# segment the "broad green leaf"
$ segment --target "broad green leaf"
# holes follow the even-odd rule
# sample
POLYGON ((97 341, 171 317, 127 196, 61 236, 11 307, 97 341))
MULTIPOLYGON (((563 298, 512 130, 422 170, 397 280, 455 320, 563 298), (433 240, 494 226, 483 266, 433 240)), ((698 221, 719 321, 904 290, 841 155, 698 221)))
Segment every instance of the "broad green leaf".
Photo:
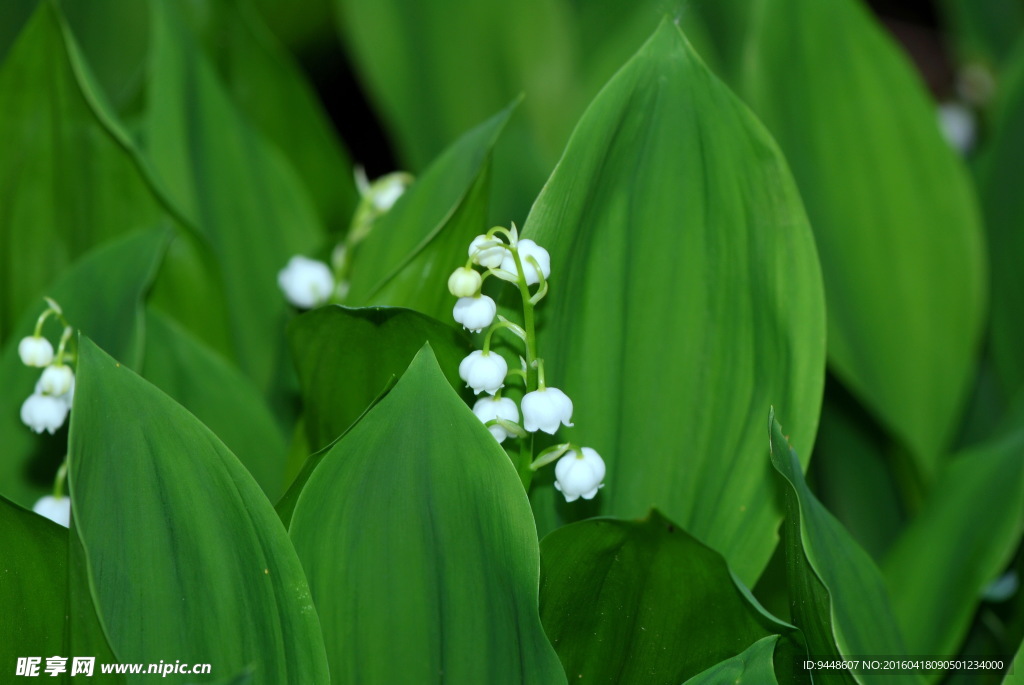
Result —
POLYGON ((50 656, 63 653, 68 591, 68 530, 23 508, 0 496, 0 623, 0 667, 8 678, 13 675, 18 657, 37 656, 50 656))
POLYGON ((998 382, 1006 398, 1024 387, 1024 361, 1020 352, 1024 344, 1024 274, 1019 266, 1024 258, 1024 198, 1020 190, 1020 180, 1024 171, 1024 49, 1020 49, 1006 75, 1000 91, 1001 96, 995 111, 992 137, 978 163, 978 189, 985 215, 991 269, 991 318, 990 345, 998 382))
MULTIPOLYGON (((645 520, 637 522, 600 518, 570 524, 546 536, 542 542, 541 616, 546 632, 559 655, 569 682, 673 683, 678 684, 724 660, 741 654, 751 643, 772 634, 772 646, 778 633, 792 629, 768 616, 744 587, 738 586, 723 557, 653 510, 645 520)), ((767 668, 772 671, 770 648, 767 668)))
MULTIPOLYGON (((872 560, 809 490, 801 472, 798 458, 777 422, 773 411, 768 422, 772 464, 784 480, 786 506, 785 541, 793 619, 806 638, 810 658, 862 658, 877 655, 897 656, 907 653, 895 619, 881 574, 872 560)), ((873 683, 870 672, 817 671, 814 681, 825 683, 873 683)), ((886 681, 895 684, 920 682, 916 675, 892 671, 886 681)))
POLYGON ((944 468, 924 506, 890 552, 883 567, 895 611, 911 654, 954 654, 966 634, 985 587, 1002 572, 1020 544, 1024 530, 1024 430, 1023 426, 1014 436, 963 453, 944 468))
POLYGON ((62 30, 61 20, 53 3, 43 2, 12 48, 0 70, 0 136, 5 144, 0 160, 0 341, 7 341, 19 316, 58 275, 86 251, 114 236, 153 225, 162 213, 132 162, 93 111, 88 94, 83 91, 62 30))
POLYGON ((331 449, 315 470, 298 499, 289 531, 304 567, 321 620, 328 651, 333 683, 387 684, 437 681, 456 683, 565 683, 560 665, 539 621, 537 603, 539 560, 536 532, 519 478, 504 451, 448 384, 428 346, 424 346, 393 390, 331 449))
MULTIPOLYGON (((704 66, 675 25, 667 21, 602 91, 581 119, 556 170, 533 207, 523 233, 551 252, 551 293, 539 304, 539 355, 545 359, 548 383, 564 390, 575 401, 574 428, 564 435, 596 449, 608 463, 607 485, 595 501, 601 513, 636 518, 653 506, 725 557, 740 579, 751 585, 771 555, 781 511, 774 497, 763 434, 763 413, 774 402, 810 417, 793 436, 805 452, 810 449, 821 399, 824 370, 824 318, 822 289, 812 236, 798 196, 780 153, 757 119, 704 66)), ((541 531, 556 523, 555 495, 541 487, 536 509, 541 531)), ((576 517, 574 506, 558 505, 558 516, 576 517)))
POLYGON ((5 59, 9 50, 30 18, 40 0, 10 0, 0 4, 0 63, 5 59))
POLYGON ((143 368, 144 377, 187 409, 215 433, 245 466, 270 500, 274 501, 283 492, 286 445, 282 431, 254 385, 236 369, 171 319, 153 310, 146 314, 146 343, 143 368))
MULTIPOLYGON (((87 254, 47 290, 40 292, 37 305, 26 310, 5 345, 0 360, 0 460, 0 493, 28 508, 40 497, 52 491, 54 476, 67 451, 66 433, 60 430, 55 436, 35 434, 20 421, 20 405, 33 391, 41 370, 25 368, 16 350, 20 339, 33 333, 37 318, 46 307, 43 295, 51 296, 60 304, 70 324, 91 335, 131 366, 137 367, 141 360, 143 341, 143 320, 141 316, 141 302, 153 278, 167 241, 168 231, 155 229, 130 234, 100 246, 87 254)), ((42 331, 56 347, 62 329, 50 321, 42 331)))
POLYGON ((307 194, 282 154, 272 147, 237 111, 168 0, 152 0, 153 28, 147 114, 144 126, 145 149, 175 202, 208 240, 222 270, 230 322, 240 366, 263 391, 277 382, 283 372, 280 331, 285 323, 286 305, 275 278, 291 256, 315 249, 322 238, 321 226, 307 194))
POLYGON ((473 238, 487 230, 487 208, 491 151, 517 104, 513 103, 464 135, 447 149, 404 194, 389 212, 379 218, 369 236, 355 248, 350 278, 351 286, 346 302, 356 305, 382 304, 409 307, 438 318, 450 319, 454 299, 446 289, 447 278, 455 268, 465 264, 469 244, 473 238))
POLYGON ((1024 642, 1022 642, 1016 654, 1013 658, 1013 672, 1008 674, 1003 681, 1003 685, 1021 685, 1024 681, 1024 642))
POLYGON ((687 680, 683 685, 718 685, 724 683, 735 685, 777 685, 773 664, 773 656, 779 635, 763 637, 741 653, 722 662, 687 680))
POLYGON ((156 662, 171 655, 183 662, 216 664, 221 673, 233 673, 254 664, 257 683, 328 682, 323 642, 316 614, 299 561, 276 514, 252 477, 216 436, 173 400, 114 360, 83 335, 79 340, 78 382, 71 420, 69 484, 76 527, 88 560, 89 579, 100 618, 115 655, 124 662, 156 662))
POLYGON ((792 169, 807 207, 821 260, 827 298, 829 363, 833 370, 888 430, 914 451, 923 481, 930 481, 953 434, 969 387, 983 322, 986 270, 981 229, 975 200, 966 171, 936 126, 935 106, 910 64, 857 0, 763 0, 753 34, 744 89, 750 103, 777 139, 792 169))
POLYGON ((304 403, 306 427, 310 446, 315 450, 321 449, 347 429, 386 387, 391 379, 400 376, 426 342, 430 343, 451 385, 458 389, 464 385, 458 375, 458 365, 471 349, 467 336, 454 328, 416 312, 400 308, 380 307, 357 309, 330 305, 295 318, 288 329, 292 353, 299 376, 304 403))

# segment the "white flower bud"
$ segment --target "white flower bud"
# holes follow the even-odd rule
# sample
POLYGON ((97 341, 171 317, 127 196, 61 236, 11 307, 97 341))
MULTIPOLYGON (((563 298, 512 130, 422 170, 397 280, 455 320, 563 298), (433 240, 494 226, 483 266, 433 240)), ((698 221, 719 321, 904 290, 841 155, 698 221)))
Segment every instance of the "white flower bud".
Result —
POLYGON ((938 109, 938 116, 941 130, 950 146, 963 155, 967 154, 973 149, 976 137, 976 124, 974 114, 970 108, 958 102, 949 102, 940 105, 938 109))
POLYGON ((458 267, 451 275, 448 280, 448 288, 451 294, 458 298, 469 297, 474 297, 479 293, 482 282, 482 278, 480 274, 472 268, 466 267, 458 267))
POLYGON ((66 528, 70 526, 70 518, 71 510, 70 499, 66 496, 58 498, 49 495, 43 497, 34 504, 33 509, 34 512, 66 528))
POLYGON ((20 414, 22 422, 35 432, 40 433, 44 430, 52 434, 63 425, 69 410, 69 405, 64 399, 42 394, 33 394, 26 399, 21 408, 20 414))
POLYGON ((70 367, 61 364, 47 367, 43 372, 37 385, 37 391, 47 395, 58 396, 63 396, 71 390, 74 380, 74 375, 70 367))
POLYGON ((493 299, 485 295, 479 295, 475 297, 461 297, 456 303, 453 310, 453 316, 456 321, 472 332, 478 332, 490 326, 494 319, 497 311, 496 304, 493 299))
POLYGON ((552 435, 556 433, 561 423, 570 428, 573 409, 573 404, 570 398, 558 388, 549 387, 528 393, 522 399, 522 410, 524 421, 524 428, 531 433, 539 430, 552 435))
MULTIPOLYGON (((537 263, 545 279, 550 278, 550 257, 548 252, 530 239, 518 240, 516 247, 523 267, 526 284, 531 285, 539 283, 540 279, 536 268, 530 261, 531 256, 537 263)), ((501 263, 501 269, 513 274, 517 273, 514 256, 508 250, 501 263)))
POLYGON ((568 502, 574 501, 580 497, 588 500, 593 498, 602 486, 606 470, 605 464, 599 454, 593 449, 586 447, 581 447, 581 455, 574 450, 570 451, 557 462, 555 469, 555 488, 562 492, 568 502))
POLYGON ((289 260, 288 265, 278 273, 278 283, 286 298, 289 302, 297 307, 307 309, 315 307, 324 303, 329 299, 335 286, 333 274, 327 265, 319 261, 296 255, 289 260))
POLYGON ((18 349, 19 355, 23 364, 30 367, 46 367, 53 361, 54 355, 54 351, 52 345, 48 339, 42 337, 30 336, 24 338, 19 342, 18 349))
MULTIPOLYGON (((471 243, 468 250, 468 255, 475 263, 487 268, 496 268, 501 266, 503 259, 510 254, 501 241, 496 238, 488 239, 486 235, 478 235, 471 243)), ((512 273, 516 273, 513 268, 512 273)))
MULTIPOLYGON (((519 422, 519 411, 514 401, 508 398, 485 397, 480 399, 474 404, 473 413, 484 423, 496 419, 501 419, 515 423, 519 422)), ((498 424, 487 426, 491 433, 500 444, 511 435, 505 428, 498 424)))
POLYGON ((459 372, 460 376, 475 393, 487 392, 492 395, 503 386, 503 382, 507 373, 507 363, 501 355, 491 352, 485 353, 479 350, 473 352, 460 363, 459 372))
POLYGON ((404 193, 411 178, 405 172, 396 172, 382 177, 373 182, 369 190, 369 194, 375 209, 382 213, 387 212, 404 193))

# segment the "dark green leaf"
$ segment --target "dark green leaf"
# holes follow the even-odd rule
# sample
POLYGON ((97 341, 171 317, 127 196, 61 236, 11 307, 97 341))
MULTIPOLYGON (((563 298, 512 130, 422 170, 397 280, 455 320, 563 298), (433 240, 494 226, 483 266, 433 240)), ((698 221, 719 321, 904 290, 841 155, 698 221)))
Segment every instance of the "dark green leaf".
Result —
POLYGON ((254 664, 258 683, 322 683, 328 680, 323 643, 315 610, 298 559, 276 514, 252 477, 223 444, 181 406, 81 337, 79 343, 78 378, 70 437, 70 487, 76 526, 88 560, 89 581, 101 619, 115 654, 125 662, 155 662, 172 655, 183 662, 216 664, 221 672, 233 673, 254 664))
MULTIPOLYGON (((771 555, 781 511, 774 497, 763 437, 763 413, 773 401, 816 418, 820 406, 824 363, 824 318, 822 289, 813 240, 794 185, 774 142, 751 114, 704 66, 676 27, 667 21, 600 93, 579 123, 561 161, 532 210, 523 233, 549 250, 552 262, 550 296, 540 304, 539 354, 545 359, 548 383, 565 390, 575 402, 575 428, 565 434, 601 453, 608 465, 607 486, 597 498, 601 512, 626 517, 642 516, 652 504, 725 557, 743 582, 753 583, 771 555)), ((554 496, 544 487, 536 510, 542 531, 555 524, 554 496)), ((816 427, 813 417, 795 435, 796 443, 809 451, 816 427)), ((574 516, 568 506, 559 513, 574 516)))
MULTIPOLYGON (((772 648, 777 634, 792 628, 769 617, 746 590, 737 584, 723 558, 653 510, 645 521, 631 522, 615 519, 591 519, 566 526, 546 536, 541 544, 542 565, 541 616, 547 634, 562 661, 570 683, 677 684, 725 660, 740 654, 752 643, 772 634, 772 648)), ((771 672, 771 653, 768 649, 768 668, 771 672)))
POLYGON ((683 685, 719 685, 723 683, 729 683, 733 685, 777 685, 773 664, 773 656, 778 636, 773 635, 760 639, 740 654, 724 661, 687 680, 683 685))
POLYGON ((395 388, 330 451, 313 473, 299 497, 289 530, 303 564, 321 618, 334 683, 384 684, 429 682, 476 683, 506 682, 565 683, 556 655, 544 635, 537 609, 539 552, 528 502, 511 461, 448 383, 427 346, 418 354, 395 388))
POLYGON ((829 363, 836 374, 865 404, 882 425, 914 452, 924 481, 932 477, 952 436, 969 387, 983 322, 986 268, 977 204, 963 166, 938 130, 935 106, 910 64, 857 0, 764 0, 754 29, 744 87, 750 103, 776 137, 793 170, 814 229, 827 295, 829 363))
MULTIPOLYGON (((864 658, 884 655, 894 657, 907 653, 889 602, 881 574, 875 564, 809 490, 800 470, 800 463, 774 416, 774 410, 768 420, 772 463, 784 480, 786 505, 785 540, 793 620, 805 635, 810 658, 864 658)), ((870 672, 866 674, 832 670, 815 672, 815 681, 825 683, 872 683, 870 672)), ((916 683, 920 680, 911 673, 894 671, 886 675, 889 683, 916 683)))
POLYGON ((458 365, 471 349, 467 336, 454 328, 414 311, 397 308, 370 308, 360 309, 332 306, 314 310, 293 320, 288 330, 292 353, 299 375, 305 409, 306 428, 310 446, 315 450, 321 449, 347 429, 385 388, 391 379, 401 376, 425 342, 429 342, 453 387, 460 388, 464 385, 458 375, 458 365))

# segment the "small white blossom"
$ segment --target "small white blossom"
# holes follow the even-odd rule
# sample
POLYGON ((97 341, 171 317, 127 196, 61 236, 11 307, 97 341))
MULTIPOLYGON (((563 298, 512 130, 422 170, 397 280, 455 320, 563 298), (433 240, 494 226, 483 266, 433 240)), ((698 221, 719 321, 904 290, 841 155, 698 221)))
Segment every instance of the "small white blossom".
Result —
POLYGON ((407 186, 405 173, 397 173, 395 174, 390 174, 377 180, 372 186, 371 199, 376 209, 381 212, 387 212, 404 193, 407 186))
POLYGON ((456 297, 474 297, 479 293, 482 282, 481 274, 469 267, 459 267, 453 271, 448 280, 448 288, 450 293, 456 297))
POLYGON ((948 102, 940 105, 938 109, 938 116, 941 130, 949 145, 963 155, 969 153, 974 147, 976 136, 976 127, 975 116, 971 109, 959 102, 948 102))
POLYGON ((290 303, 300 308, 308 309, 326 303, 335 287, 334 277, 329 267, 322 262, 297 255, 289 260, 288 265, 278 273, 278 284, 290 303))
MULTIPOLYGON (((519 411, 514 401, 508 398, 485 397, 478 400, 473 407, 473 413, 484 423, 496 419, 502 419, 514 423, 519 423, 519 411)), ((493 424, 487 428, 500 444, 511 435, 505 428, 498 424, 493 424)))
POLYGON ((69 527, 71 510, 70 498, 63 496, 59 498, 47 495, 43 497, 36 502, 33 507, 34 512, 64 527, 69 527))
POLYGON ((472 332, 478 332, 490 326, 494 319, 497 311, 496 304, 493 299, 485 295, 479 295, 475 297, 461 297, 456 303, 453 310, 453 316, 456 321, 472 332))
POLYGON ((582 455, 574 450, 570 451, 557 462, 555 469, 555 488, 562 492, 568 502, 572 502, 581 497, 588 500, 594 497, 603 484, 606 468, 603 460, 597 452, 591 448, 581 447, 582 455))
POLYGON ((459 372, 460 376, 475 393, 487 392, 492 395, 503 386, 503 382, 507 373, 507 363, 501 355, 491 352, 483 352, 478 350, 473 352, 460 363, 459 372))
MULTIPOLYGON (((478 235, 471 243, 468 250, 468 255, 475 263, 487 268, 496 268, 500 267, 504 258, 510 254, 501 241, 495 238, 488 239, 486 235, 478 235)), ((511 273, 515 273, 514 268, 511 273)))
POLYGON ((18 349, 19 355, 23 364, 30 367, 46 367, 53 361, 54 355, 54 351, 52 345, 49 340, 43 337, 30 336, 24 338, 19 342, 18 349))
MULTIPOLYGON (((52 395, 57 399, 64 401, 70 410, 72 405, 75 388, 75 379, 72 374, 70 385, 67 390, 67 391, 59 395, 52 395)), ((42 376, 37 381, 35 386, 34 393, 38 395, 51 394, 49 393, 45 393, 43 387, 43 380, 42 376)))
POLYGON ((69 410, 69 403, 62 398, 36 393, 26 399, 21 408, 20 415, 22 422, 35 432, 40 434, 44 430, 52 434, 63 425, 69 410))
POLYGON ((558 388, 548 387, 528 393, 522 399, 522 410, 525 429, 530 432, 535 432, 539 430, 552 435, 556 433, 561 423, 570 428, 573 409, 573 404, 570 398, 558 388))
POLYGON ((47 367, 43 372, 37 384, 37 391, 49 395, 56 396, 63 396, 72 389, 74 380, 74 374, 68 365, 60 364, 47 367))
MULTIPOLYGON (((545 279, 550 278, 550 257, 548 252, 530 239, 518 240, 516 247, 523 267, 526 284, 531 285, 538 284, 540 279, 536 268, 530 261, 531 256, 537 263, 545 279)), ((513 274, 517 273, 515 260, 510 251, 506 251, 501 264, 501 269, 513 274)))

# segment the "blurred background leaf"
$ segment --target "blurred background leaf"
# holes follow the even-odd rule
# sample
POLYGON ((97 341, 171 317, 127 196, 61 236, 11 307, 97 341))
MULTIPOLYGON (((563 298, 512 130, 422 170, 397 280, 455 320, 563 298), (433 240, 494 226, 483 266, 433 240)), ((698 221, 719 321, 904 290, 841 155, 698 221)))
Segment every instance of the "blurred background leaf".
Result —
POLYGON ((580 518, 599 512, 626 517, 642 516, 652 504, 725 557, 742 581, 753 584, 771 555, 782 514, 770 476, 763 436, 763 413, 773 402, 806 416, 793 438, 809 451, 816 428, 824 373, 824 319, 822 285, 811 233, 786 165, 767 132, 723 84, 710 74, 674 24, 666 21, 598 96, 579 123, 561 161, 532 210, 523 233, 551 252, 551 296, 539 307, 539 344, 549 382, 575 399, 574 429, 563 434, 598 450, 608 463, 608 485, 591 506, 556 504, 559 494, 548 486, 535 489, 535 510, 541 531, 551 530, 563 517, 580 518))
POLYGON ((750 103, 778 140, 792 168, 807 207, 821 259, 828 306, 828 352, 831 369, 893 435, 903 441, 916 461, 917 479, 926 484, 933 478, 955 431, 969 386, 984 319, 986 264, 977 207, 968 175, 938 131, 934 106, 907 60, 856 0, 762 0, 754 31, 744 89, 750 103))
POLYGON ((432 681, 440 677, 449 682, 565 682, 558 660, 541 627, 537 605, 538 543, 526 496, 511 462, 479 420, 451 388, 426 344, 392 391, 332 448, 310 477, 297 502, 289 530, 304 567, 320 615, 334 683, 384 683, 432 681))

